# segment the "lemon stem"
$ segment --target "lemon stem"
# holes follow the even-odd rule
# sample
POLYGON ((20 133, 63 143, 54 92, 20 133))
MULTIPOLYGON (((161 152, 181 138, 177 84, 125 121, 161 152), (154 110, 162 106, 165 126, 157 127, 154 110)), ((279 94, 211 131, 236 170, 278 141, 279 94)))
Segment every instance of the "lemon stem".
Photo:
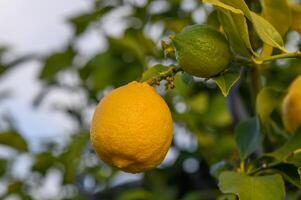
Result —
POLYGON ((288 58, 301 58, 301 52, 294 52, 290 53, 287 53, 276 55, 271 56, 263 58, 257 60, 255 59, 256 60, 253 59, 254 62, 258 64, 260 64, 264 62, 271 61, 279 59, 288 58))
POLYGON ((239 170, 241 173, 245 173, 245 161, 243 160, 240 162, 240 166, 239 170))
POLYGON ((165 71, 164 71, 153 77, 147 80, 146 83, 150 84, 148 85, 153 85, 158 83, 162 80, 164 80, 169 77, 172 77, 177 73, 181 71, 184 71, 178 66, 174 66, 172 67, 171 67, 165 71))
POLYGON ((253 170, 248 173, 248 175, 252 176, 255 175, 260 172, 264 170, 272 169, 274 167, 280 164, 280 162, 274 162, 274 163, 267 165, 265 164, 256 169, 253 170))

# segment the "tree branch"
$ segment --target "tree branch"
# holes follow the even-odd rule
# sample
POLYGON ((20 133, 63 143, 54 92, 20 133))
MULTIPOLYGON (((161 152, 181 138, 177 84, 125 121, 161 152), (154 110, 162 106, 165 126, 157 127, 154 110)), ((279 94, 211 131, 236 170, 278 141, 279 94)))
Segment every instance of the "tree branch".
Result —
POLYGON ((253 62, 255 62, 257 64, 261 64, 268 61, 271 61, 279 59, 288 58, 301 58, 301 52, 291 52, 293 53, 288 53, 275 55, 264 58, 257 60, 256 58, 252 58, 253 62))
POLYGON ((162 80, 166 79, 167 77, 171 77, 175 75, 177 73, 181 71, 184 71, 178 66, 174 66, 163 72, 159 73, 159 75, 155 76, 150 79, 146 81, 149 85, 153 85, 161 81, 162 80))

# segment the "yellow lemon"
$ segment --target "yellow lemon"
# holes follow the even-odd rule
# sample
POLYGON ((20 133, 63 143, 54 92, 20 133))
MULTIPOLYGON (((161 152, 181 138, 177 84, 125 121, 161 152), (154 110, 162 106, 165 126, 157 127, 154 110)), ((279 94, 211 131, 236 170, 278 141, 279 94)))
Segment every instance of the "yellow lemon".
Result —
POLYGON ((124 171, 134 173, 142 172, 153 168, 161 163, 165 156, 171 144, 172 139, 173 125, 171 114, 169 109, 166 103, 162 97, 158 95, 154 88, 145 83, 139 83, 134 81, 126 85, 113 90, 101 100, 97 106, 93 117, 91 131, 91 141, 94 148, 99 157, 107 163, 124 171))
POLYGON ((296 78, 295 79, 291 84, 289 87, 289 92, 296 93, 301 93, 301 75, 296 78))
POLYGON ((285 97, 282 104, 283 118, 284 125, 287 131, 291 133, 295 131, 300 125, 301 127, 301 76, 298 76, 292 83, 289 88, 288 92, 285 97))

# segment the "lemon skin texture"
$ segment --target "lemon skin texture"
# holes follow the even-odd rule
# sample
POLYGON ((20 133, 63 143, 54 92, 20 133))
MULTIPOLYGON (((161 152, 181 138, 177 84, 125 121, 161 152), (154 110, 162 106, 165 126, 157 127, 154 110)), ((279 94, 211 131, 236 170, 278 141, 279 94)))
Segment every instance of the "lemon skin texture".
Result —
POLYGON ((301 76, 298 76, 291 84, 285 97, 282 104, 282 116, 284 125, 286 129, 289 133, 293 133, 297 128, 301 126, 301 76))
POLYGON ((154 88, 145 83, 139 83, 134 81, 124 86, 117 88, 104 97, 97 106, 92 120, 91 133, 91 139, 92 145, 99 157, 108 164, 126 172, 135 173, 143 172, 153 168, 160 164, 166 155, 172 141, 173 123, 170 111, 166 103, 160 95, 158 95, 154 88))
POLYGON ((175 48, 176 58, 179 64, 183 70, 192 75, 199 77, 208 78, 218 74, 227 68, 232 58, 232 56, 228 41, 226 39, 222 34, 213 28, 207 25, 194 25, 185 28, 182 32, 178 33, 172 40, 172 42, 175 48))

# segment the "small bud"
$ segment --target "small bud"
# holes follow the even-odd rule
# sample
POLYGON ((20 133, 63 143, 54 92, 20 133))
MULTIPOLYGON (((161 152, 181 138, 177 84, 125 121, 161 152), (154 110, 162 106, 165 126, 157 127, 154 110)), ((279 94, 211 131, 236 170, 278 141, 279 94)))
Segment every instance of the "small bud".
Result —
POLYGON ((158 80, 157 79, 155 83, 158 87, 160 85, 160 81, 158 80))
POLYGON ((175 52, 175 51, 172 45, 162 40, 161 43, 161 44, 164 54, 165 57, 173 57, 175 52))

